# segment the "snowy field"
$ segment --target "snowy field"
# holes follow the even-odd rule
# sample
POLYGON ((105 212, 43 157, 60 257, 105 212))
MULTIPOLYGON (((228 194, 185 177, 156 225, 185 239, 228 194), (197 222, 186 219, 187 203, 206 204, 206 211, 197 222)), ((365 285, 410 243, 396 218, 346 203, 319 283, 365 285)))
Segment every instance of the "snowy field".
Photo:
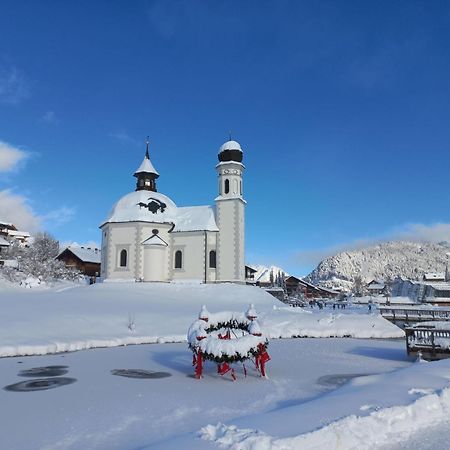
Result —
POLYGON ((339 339, 272 340, 268 349, 273 359, 268 363, 269 379, 262 379, 250 368, 246 379, 238 369, 238 380, 232 383, 229 377, 220 378, 216 373, 214 364, 207 363, 203 380, 192 379, 191 353, 185 344, 162 344, 100 349, 55 355, 7 358, 0 359, 0 383, 2 387, 23 381, 41 379, 18 376, 19 371, 46 366, 67 366, 67 373, 61 376, 76 379, 73 383, 53 389, 34 392, 14 392, 0 390, 0 421, 2 428, 0 448, 11 449, 129 449, 158 447, 167 449, 186 448, 218 448, 214 442, 199 438, 198 431, 210 424, 203 436, 217 438, 226 431, 220 426, 212 431, 218 422, 236 425, 243 429, 257 428, 268 434, 281 437, 310 431, 349 414, 367 416, 374 411, 392 404, 411 403, 424 393, 408 394, 408 389, 436 389, 446 382, 438 371, 431 378, 418 381, 409 372, 432 364, 414 364, 406 357, 403 341, 339 339), (142 369, 170 374, 167 378, 135 379, 111 375, 113 369, 142 369), (397 375, 373 375, 400 369, 397 375), (350 383, 337 390, 345 382, 350 383), (379 395, 386 390, 388 395, 379 395))
POLYGON ((402 331, 365 306, 356 306, 345 309, 289 308, 259 288, 231 285, 105 283, 91 286, 69 284, 35 289, 0 288, 0 355, 13 357, 0 358, 0 439, 0 449, 168 449, 194 449, 273 450, 334 448, 338 449, 409 448, 447 448, 450 430, 447 418, 450 412, 450 360, 430 363, 416 362, 407 357, 404 339, 384 339, 403 337, 402 331), (246 364, 248 373, 245 378, 242 366, 236 364, 238 380, 233 383, 229 375, 220 378, 213 363, 206 363, 203 380, 193 379, 192 355, 187 347, 186 331, 204 303, 212 313, 223 310, 244 311, 250 302, 254 304, 264 331, 272 338, 269 347, 268 379, 260 378, 250 362, 246 364), (123 377, 114 370, 144 369, 147 378, 123 377), (49 387, 56 388, 30 391, 30 387, 49 387), (156 342, 152 345, 124 345, 156 342), (79 352, 60 352, 90 348, 79 352), (440 431, 438 439, 432 430, 440 431))
POLYGON ((197 316, 202 304, 206 304, 211 312, 226 310, 245 311, 250 303, 254 304, 260 315, 260 322, 266 334, 273 338, 312 337, 403 338, 403 331, 384 319, 375 311, 369 314, 367 307, 363 306, 343 310, 327 307, 321 311, 317 310, 287 307, 260 288, 227 284, 215 285, 187 284, 104 283, 91 286, 67 284, 50 288, 25 289, 21 288, 0 289, 0 356, 35 355, 102 347, 147 343, 185 342, 188 327, 197 316))

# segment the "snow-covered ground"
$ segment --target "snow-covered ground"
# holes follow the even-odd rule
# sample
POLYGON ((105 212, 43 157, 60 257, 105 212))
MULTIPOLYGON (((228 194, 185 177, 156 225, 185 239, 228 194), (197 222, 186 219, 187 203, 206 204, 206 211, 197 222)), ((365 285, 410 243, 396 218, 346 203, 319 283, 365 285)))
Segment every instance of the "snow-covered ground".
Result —
POLYGON ((107 283, 93 286, 68 284, 26 289, 9 287, 0 291, 0 355, 16 357, 0 359, 0 388, 32 380, 39 386, 44 376, 36 378, 20 372, 38 367, 59 366, 51 380, 68 378, 67 384, 54 389, 29 392, 0 391, 0 449, 133 449, 137 448, 267 450, 336 448, 340 449, 409 448, 409 441, 418 449, 427 442, 434 444, 430 448, 446 448, 447 440, 435 438, 432 429, 450 437, 447 420, 450 410, 450 360, 428 363, 414 362, 406 356, 404 339, 379 339, 403 337, 403 331, 381 317, 375 309, 369 312, 367 306, 350 306, 345 309, 292 308, 285 306, 260 288, 231 285, 107 283), (245 379, 242 367, 237 365, 238 382, 217 375, 215 365, 207 362, 202 380, 193 379, 192 356, 185 341, 188 327, 197 316, 201 305, 206 304, 211 313, 225 310, 244 311, 251 302, 255 305, 263 331, 272 338, 319 337, 323 339, 272 339, 268 348, 272 359, 267 365, 269 379, 262 379, 247 363, 248 375, 245 379), (114 369, 140 369, 157 372, 155 378, 135 379, 111 374, 114 369), (52 354, 61 351, 154 342, 165 343, 52 354), (42 356, 16 356, 27 354, 46 354, 42 356))
POLYGON ((388 338, 403 337, 403 331, 380 316, 376 310, 369 313, 365 306, 334 310, 328 305, 324 310, 287 307, 262 289, 256 287, 225 284, 215 285, 193 284, 102 283, 91 286, 66 283, 44 289, 3 289, 0 294, 0 356, 33 355, 100 347, 147 343, 184 342, 189 325, 196 319, 201 306, 205 303, 211 312, 226 310, 243 311, 253 302, 260 315, 260 322, 269 337, 333 337, 388 338))
MULTIPOLYGON (((218 422, 246 429, 258 428, 263 433, 283 438, 316 429, 350 414, 368 417, 372 411, 391 405, 411 403, 431 390, 443 387, 448 381, 448 363, 415 364, 407 358, 403 341, 389 340, 325 339, 287 339, 270 341, 269 350, 272 359, 267 366, 269 379, 261 379, 248 363, 248 375, 245 379, 238 365, 238 380, 233 383, 228 375, 221 379, 212 363, 206 363, 203 380, 193 379, 192 355, 185 344, 157 344, 92 350, 54 355, 7 358, 0 359, 0 387, 37 378, 18 376, 19 371, 51 365, 66 366, 67 373, 61 376, 77 379, 74 383, 53 389, 34 392, 12 392, 0 389, 0 449, 130 449, 143 448, 186 449, 218 448, 214 442, 200 438, 198 432, 210 424, 203 436, 211 437, 218 422), (155 379, 134 379, 111 375, 113 369, 140 369, 170 373, 170 377, 155 379), (363 376, 339 389, 339 385, 357 376, 363 376), (426 390, 408 394, 412 388, 426 390), (377 375, 398 370, 390 375, 377 375), (435 364, 436 370, 429 370, 435 364)), ((219 437, 222 425, 215 434, 219 437)))

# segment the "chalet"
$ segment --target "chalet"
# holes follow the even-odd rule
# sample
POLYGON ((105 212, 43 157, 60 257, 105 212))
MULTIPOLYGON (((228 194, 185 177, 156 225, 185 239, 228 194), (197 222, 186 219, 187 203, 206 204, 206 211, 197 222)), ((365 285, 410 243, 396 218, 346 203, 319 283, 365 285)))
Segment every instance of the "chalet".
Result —
POLYGON ((4 237, 0 235, 0 259, 2 258, 2 254, 4 254, 10 245, 10 244, 4 237))
POLYGON ((66 266, 79 270, 82 273, 88 276, 99 276, 100 272, 101 253, 99 249, 95 248, 79 246, 68 246, 55 258, 64 262, 66 266))
POLYGON ((6 222, 0 220, 0 237, 3 237, 3 239, 10 243, 16 241, 23 245, 27 245, 30 238, 30 233, 25 231, 20 231, 11 223, 6 222))
POLYGON ((366 285, 366 288, 370 296, 371 295, 378 295, 382 294, 385 290, 386 289, 386 285, 383 281, 377 280, 374 279, 366 285))
POLYGON ((446 274, 443 272, 438 272, 434 273, 425 273, 423 276, 423 281, 428 282, 443 282, 447 281, 446 278, 446 274))
POLYGON ((337 297, 338 293, 329 289, 322 287, 316 286, 308 282, 303 279, 298 278, 294 276, 290 276, 285 279, 286 289, 288 296, 292 296, 298 294, 303 294, 307 298, 332 298, 337 297))
POLYGON ((430 303, 448 306, 450 305, 450 282, 428 282, 425 286, 425 290, 423 300, 424 303, 430 303))
POLYGON ((250 266, 246 265, 245 268, 245 274, 246 284, 255 284, 255 274, 257 271, 257 270, 250 266))

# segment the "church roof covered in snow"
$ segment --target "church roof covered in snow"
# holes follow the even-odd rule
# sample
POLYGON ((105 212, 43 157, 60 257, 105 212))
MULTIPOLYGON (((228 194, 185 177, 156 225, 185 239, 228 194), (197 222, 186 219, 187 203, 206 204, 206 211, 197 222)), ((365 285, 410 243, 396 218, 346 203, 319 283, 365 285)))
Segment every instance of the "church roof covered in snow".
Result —
POLYGON ((179 207, 177 213, 177 218, 175 224, 174 232, 193 231, 207 230, 208 231, 219 231, 215 219, 214 208, 210 206, 195 206, 193 207, 179 207))
POLYGON ((210 206, 178 207, 170 198, 158 192, 144 191, 135 191, 124 196, 114 205, 103 225, 107 223, 130 222, 169 223, 174 224, 174 232, 193 231, 219 231, 215 219, 214 208, 210 206))
POLYGON ((113 222, 130 222, 139 221, 155 223, 174 223, 177 212, 177 208, 175 204, 169 197, 157 192, 143 190, 141 191, 135 191, 128 194, 121 198, 113 207, 104 223, 113 222))
POLYGON ((136 169, 135 175, 139 173, 151 173, 155 174, 159 176, 159 174, 154 167, 150 160, 147 156, 145 156, 141 164, 137 170, 136 169))

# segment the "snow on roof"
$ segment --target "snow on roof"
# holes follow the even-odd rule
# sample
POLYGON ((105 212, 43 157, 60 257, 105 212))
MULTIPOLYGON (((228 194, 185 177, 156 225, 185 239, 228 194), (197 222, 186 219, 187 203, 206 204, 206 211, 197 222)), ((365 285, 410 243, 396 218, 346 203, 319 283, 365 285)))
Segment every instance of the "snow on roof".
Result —
POLYGON ((370 290, 383 289, 385 288, 385 284, 374 283, 367 285, 367 289, 370 290))
POLYGON ((60 255, 66 250, 70 251, 82 261, 85 262, 97 263, 100 264, 101 262, 101 250, 88 247, 68 246, 60 253, 60 255))
POLYGON ((181 207, 177 208, 177 214, 176 216, 174 232, 193 231, 219 231, 215 220, 214 207, 210 206, 194 206, 192 207, 181 207))
POLYGON ((158 175, 160 175, 159 174, 154 167, 151 162, 147 157, 144 157, 144 158, 141 164, 137 170, 136 170, 135 174, 142 173, 152 173, 158 175))
POLYGON ((9 222, 4 221, 0 219, 0 226, 8 227, 12 227, 15 228, 13 224, 9 222))
POLYGON ((174 202, 168 197, 160 193, 144 190, 140 190, 128 194, 121 198, 113 207, 104 223, 102 225, 109 222, 124 222, 141 221, 153 223, 175 223, 177 212, 177 208, 174 202), (152 201, 161 207, 154 213, 147 207, 152 201))
POLYGON ((8 230, 8 235, 13 236, 26 237, 30 237, 30 233, 29 232, 14 230, 8 230))
POLYGON ((242 151, 240 144, 236 141, 232 140, 230 140, 226 142, 220 147, 219 153, 220 152, 227 150, 238 150, 242 151))
POLYGON ((171 223, 175 225, 174 232, 197 231, 219 231, 215 219, 214 207, 208 206, 177 207, 175 203, 168 197, 160 193, 143 190, 127 194, 114 205, 103 225, 110 222, 131 222, 138 221, 154 223, 171 223), (156 206, 162 206, 154 213, 147 207, 151 202, 156 202, 156 206))
POLYGON ((10 246, 10 243, 7 241, 1 236, 0 237, 0 246, 10 246))
POLYGON ((424 280, 445 280, 445 273, 441 272, 442 273, 425 273, 424 276, 424 280))
POLYGON ((154 234, 149 238, 142 242, 142 245, 160 246, 164 246, 167 247, 168 245, 163 239, 158 236, 159 235, 154 234))

